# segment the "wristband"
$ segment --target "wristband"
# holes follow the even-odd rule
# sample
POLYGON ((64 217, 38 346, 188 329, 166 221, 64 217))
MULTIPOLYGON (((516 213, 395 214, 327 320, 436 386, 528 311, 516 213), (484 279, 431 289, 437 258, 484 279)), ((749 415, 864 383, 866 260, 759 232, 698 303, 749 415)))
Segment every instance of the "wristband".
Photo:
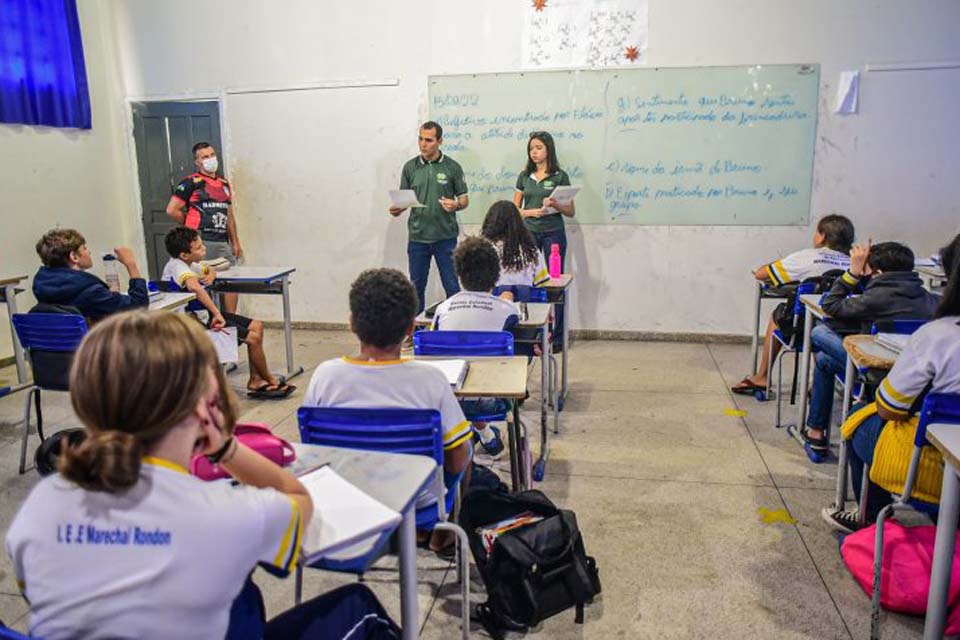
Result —
POLYGON ((206 457, 210 463, 215 464, 219 463, 230 449, 234 442, 234 439, 231 435, 225 442, 222 447, 215 452, 206 456, 206 457))

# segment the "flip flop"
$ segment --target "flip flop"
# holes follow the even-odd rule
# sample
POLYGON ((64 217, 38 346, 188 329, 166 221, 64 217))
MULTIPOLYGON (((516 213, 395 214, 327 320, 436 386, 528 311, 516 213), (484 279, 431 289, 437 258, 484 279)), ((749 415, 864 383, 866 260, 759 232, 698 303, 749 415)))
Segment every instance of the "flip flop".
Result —
POLYGON ((817 451, 827 451, 828 447, 826 439, 822 437, 820 438, 814 438, 809 435, 810 428, 808 426, 804 426, 799 429, 799 434, 802 440, 813 449, 817 451))
POLYGON ((741 395, 754 395, 755 391, 760 390, 766 391, 766 387, 762 385, 758 385, 752 382, 749 377, 745 377, 739 384, 730 388, 731 392, 741 395))
POLYGON ((296 388, 294 385, 284 385, 278 386, 272 389, 270 383, 265 383, 255 389, 248 389, 247 394, 248 398, 263 399, 280 399, 288 397, 296 388))

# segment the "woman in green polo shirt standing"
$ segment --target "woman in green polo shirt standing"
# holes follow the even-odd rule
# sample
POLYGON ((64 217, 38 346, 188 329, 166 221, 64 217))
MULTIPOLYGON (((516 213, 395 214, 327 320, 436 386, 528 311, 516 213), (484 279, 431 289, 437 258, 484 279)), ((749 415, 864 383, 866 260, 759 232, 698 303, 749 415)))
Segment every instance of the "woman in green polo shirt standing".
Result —
MULTIPOLYGON (((571 185, 569 175, 559 167, 553 137, 545 131, 531 132, 527 145, 527 163, 525 169, 518 176, 514 201, 544 258, 548 265, 552 245, 558 244, 561 261, 561 270, 565 272, 565 257, 567 242, 563 217, 573 217, 575 213, 574 201, 563 205, 549 197, 556 187, 571 185), (547 212, 548 207, 552 207, 557 212, 547 212)), ((558 307, 554 331, 554 349, 559 350, 564 320, 564 307, 558 307)))
POLYGON ((527 147, 527 166, 518 176, 514 198, 514 202, 520 211, 526 225, 533 235, 537 244, 544 256, 545 260, 549 260, 552 244, 558 244, 562 264, 565 260, 566 240, 563 216, 571 217, 575 215, 574 203, 560 204, 549 197, 556 187, 570 185, 570 179, 566 172, 561 169, 558 162, 553 137, 546 131, 531 132, 527 147), (546 211, 549 206, 555 209, 555 213, 546 211))

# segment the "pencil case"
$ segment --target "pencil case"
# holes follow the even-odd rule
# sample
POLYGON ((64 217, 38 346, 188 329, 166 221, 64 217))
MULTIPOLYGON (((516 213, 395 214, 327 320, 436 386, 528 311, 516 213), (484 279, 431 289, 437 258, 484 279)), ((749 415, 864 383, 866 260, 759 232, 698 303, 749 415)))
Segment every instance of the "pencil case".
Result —
MULTIPOLYGON (((267 424, 260 423, 236 423, 233 436, 246 446, 271 461, 282 467, 291 464, 296 458, 296 454, 291 444, 287 441, 275 435, 267 424)), ((193 475, 207 481, 231 477, 228 472, 219 465, 210 462, 204 454, 193 456, 190 470, 193 475)))

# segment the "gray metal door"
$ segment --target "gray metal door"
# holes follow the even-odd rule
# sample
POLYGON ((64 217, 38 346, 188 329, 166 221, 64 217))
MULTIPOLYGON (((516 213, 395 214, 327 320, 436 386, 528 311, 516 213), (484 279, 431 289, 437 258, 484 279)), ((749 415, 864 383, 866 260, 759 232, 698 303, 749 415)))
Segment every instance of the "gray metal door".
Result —
POLYGON ((164 212, 175 187, 182 178, 196 171, 191 149, 196 142, 205 141, 216 147, 222 172, 225 164, 221 143, 218 102, 151 102, 133 104, 134 131, 139 173, 142 218, 150 279, 158 279, 167 258, 163 242, 164 234, 175 224, 164 212))

